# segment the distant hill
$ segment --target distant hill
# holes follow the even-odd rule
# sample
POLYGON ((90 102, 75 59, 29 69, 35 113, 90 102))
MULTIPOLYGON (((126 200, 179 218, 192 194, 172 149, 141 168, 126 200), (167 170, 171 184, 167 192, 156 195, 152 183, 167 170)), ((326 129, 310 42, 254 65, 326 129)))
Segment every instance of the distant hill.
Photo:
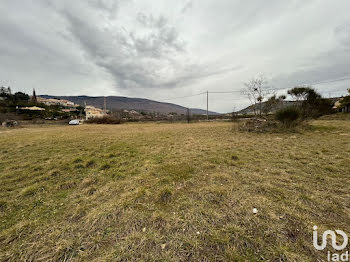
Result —
MULTIPOLYGON (((107 109, 114 110, 125 110, 123 109, 150 112, 156 112, 164 114, 175 112, 178 114, 186 114, 187 108, 182 106, 170 103, 160 102, 152 100, 140 98, 134 98, 115 96, 107 96, 106 99, 107 105, 107 109)), ((59 96, 43 95, 39 96, 45 98, 50 98, 65 99, 84 106, 84 104, 91 105, 100 108, 104 108, 104 97, 98 96, 99 97, 81 96, 59 96)), ((191 108, 191 114, 206 114, 206 110, 201 109, 191 108)), ((217 115, 220 113, 209 111, 209 115, 217 115)))

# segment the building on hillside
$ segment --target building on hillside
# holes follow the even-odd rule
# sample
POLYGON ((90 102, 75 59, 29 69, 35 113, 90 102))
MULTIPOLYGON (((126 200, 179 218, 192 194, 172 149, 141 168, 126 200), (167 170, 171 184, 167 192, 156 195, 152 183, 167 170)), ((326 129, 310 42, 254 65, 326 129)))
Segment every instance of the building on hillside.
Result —
POLYGON ((134 116, 138 116, 142 115, 138 112, 134 110, 130 110, 129 112, 128 110, 128 114, 134 116))
POLYGON ((339 111, 340 112, 349 113, 350 111, 350 104, 342 104, 342 100, 344 99, 343 97, 341 98, 335 102, 334 107, 333 105, 333 109, 335 109, 339 111))
POLYGON ((65 108, 61 109, 61 112, 68 113, 70 113, 80 111, 78 109, 74 108, 65 108))
POLYGON ((105 111, 99 108, 97 108, 93 106, 85 106, 86 121, 87 120, 95 118, 99 118, 103 117, 107 115, 105 111))
POLYGON ((128 110, 124 109, 122 115, 124 120, 140 120, 144 118, 144 116, 140 113, 135 110, 128 110))
POLYGON ((33 106, 31 107, 21 107, 18 109, 22 110, 37 111, 45 111, 45 108, 37 107, 38 106, 33 106))
POLYGON ((68 100, 62 99, 56 99, 52 98, 46 99, 48 98, 37 97, 37 101, 40 103, 42 103, 49 106, 53 105, 57 105, 67 107, 72 107, 70 108, 77 107, 80 105, 74 103, 74 102, 68 100))

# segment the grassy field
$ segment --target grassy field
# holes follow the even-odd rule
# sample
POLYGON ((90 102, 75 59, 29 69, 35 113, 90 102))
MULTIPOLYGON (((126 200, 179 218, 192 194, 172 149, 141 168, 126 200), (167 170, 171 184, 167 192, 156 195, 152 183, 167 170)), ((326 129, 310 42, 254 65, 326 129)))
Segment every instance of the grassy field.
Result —
POLYGON ((319 120, 312 123, 312 129, 299 133, 257 134, 234 131, 232 123, 160 124, 128 124, 113 126, 89 125, 76 126, 36 127, 0 130, 0 261, 309 261, 324 260, 326 252, 315 251, 312 244, 312 226, 318 224, 320 231, 338 228, 350 234, 350 121, 319 120), (253 214, 252 209, 257 208, 259 213, 253 214))

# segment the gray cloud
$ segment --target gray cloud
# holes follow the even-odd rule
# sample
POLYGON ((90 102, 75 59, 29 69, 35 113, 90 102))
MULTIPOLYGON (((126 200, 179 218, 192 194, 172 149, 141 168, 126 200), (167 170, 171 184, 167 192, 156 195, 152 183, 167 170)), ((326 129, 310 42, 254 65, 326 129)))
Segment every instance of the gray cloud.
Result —
POLYGON ((117 84, 118 88, 170 88, 189 83, 204 77, 204 75, 209 76, 227 72, 227 68, 211 68, 207 65, 202 65, 191 62, 186 50, 186 44, 180 37, 175 27, 171 25, 167 19, 161 15, 156 17, 151 14, 146 14, 142 12, 138 12, 133 22, 139 24, 138 30, 143 32, 128 30, 124 25, 120 26, 114 25, 113 21, 92 9, 89 11, 90 19, 88 20, 80 15, 81 5, 71 7, 67 8, 58 9, 68 23, 68 28, 73 37, 78 41, 88 57, 98 66, 104 69, 111 74, 117 84), (95 23, 99 18, 102 23, 95 23))
MULTIPOLYGON (((166 1, 162 0, 142 1, 114 0, 85 0, 67 1, 41 0, 35 1, 3 0, 0 9, 0 33, 5 40, 0 41, 0 84, 11 85, 20 90, 30 92, 33 87, 37 87, 39 93, 59 94, 114 95, 124 95, 144 97, 155 99, 186 96, 207 90, 218 91, 233 91, 241 89, 243 83, 253 76, 264 74, 270 77, 272 85, 279 88, 349 76, 350 60, 350 21, 347 11, 350 7, 348 0, 339 0, 336 4, 328 2, 295 0, 287 3, 276 0, 271 1, 193 0, 166 1)), ((212 110, 223 111, 231 110, 234 104, 244 106, 248 101, 243 97, 218 96, 212 100, 212 110)), ((348 88, 349 80, 333 84, 315 85, 323 92, 348 88)), ((193 107, 205 107, 202 96, 175 101, 193 107)))
POLYGON ((100 10, 103 14, 107 13, 108 14, 110 18, 115 18, 116 15, 119 8, 119 7, 120 2, 122 2, 121 0, 117 1, 113 0, 87 0, 86 2, 93 8, 100 10))
POLYGON ((342 44, 345 49, 350 49, 350 22, 341 25, 335 28, 334 33, 335 36, 338 41, 342 44))
MULTIPOLYGON (((308 57, 307 62, 303 65, 302 69, 296 70, 290 74, 278 75, 272 81, 275 86, 282 88, 289 88, 297 85, 312 84, 317 87, 317 83, 328 82, 329 80, 332 84, 334 80, 346 78, 350 76, 350 33, 350 23, 345 23, 336 27, 333 31, 336 48, 321 52, 314 56, 308 57)), ((330 86, 321 86, 320 92, 326 93, 335 90, 330 86)))
POLYGON ((193 8, 193 0, 188 0, 182 8, 181 11, 182 14, 186 13, 188 11, 193 8))

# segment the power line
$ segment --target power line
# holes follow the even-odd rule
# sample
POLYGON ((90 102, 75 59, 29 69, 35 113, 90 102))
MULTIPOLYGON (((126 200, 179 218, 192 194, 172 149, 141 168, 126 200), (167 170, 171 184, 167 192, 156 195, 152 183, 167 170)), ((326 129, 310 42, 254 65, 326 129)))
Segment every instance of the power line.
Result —
MULTIPOLYGON (((205 94, 229 94, 242 93, 242 91, 240 90, 236 90, 234 91, 209 91, 203 92, 196 94, 185 96, 172 98, 164 99, 159 99, 157 100, 163 101, 167 101, 186 98, 202 95, 205 94)), ((346 77, 335 79, 331 79, 317 82, 302 84, 297 84, 300 85, 315 85, 328 83, 337 82, 341 81, 350 80, 350 76, 347 77, 346 77)), ((276 91, 289 89, 291 87, 285 87, 283 88, 274 88, 266 89, 266 91, 276 91)))
MULTIPOLYGON (((201 95, 206 94, 207 106, 207 117, 208 119, 209 103, 209 94, 235 94, 239 93, 242 94, 242 90, 236 90, 232 91, 208 91, 186 96, 177 97, 165 99, 157 99, 160 101, 168 101, 193 97, 201 95)), ((342 77, 342 78, 325 80, 317 82, 310 83, 304 84, 298 84, 301 85, 317 85, 342 81, 349 80, 350 80, 350 76, 345 76, 347 77, 342 77)), ((277 91, 289 89, 291 87, 285 87, 283 88, 274 88, 266 89, 266 91, 277 91)), ((333 90, 329 90, 333 92, 338 92, 334 90, 333 90)), ((231 99, 234 100, 242 100, 240 99, 231 99)))
POLYGON ((207 96, 207 108, 206 112, 207 118, 207 122, 209 119, 209 112, 208 114, 209 110, 209 92, 208 91, 206 92, 207 96))
MULTIPOLYGON (((346 77, 334 79, 325 80, 317 82, 308 83, 300 84, 299 84, 295 86, 302 85, 316 85, 330 83, 337 82, 341 81, 350 80, 350 76, 346 77)), ((291 87, 287 87, 283 88, 275 88, 270 90, 275 90, 275 91, 279 90, 283 90, 288 89, 291 87)))
POLYGON ((172 98, 166 99, 159 99, 157 100, 163 101, 167 101, 179 99, 191 97, 198 96, 206 93, 207 92, 203 92, 201 93, 200 93, 192 95, 185 96, 172 98))
POLYGON ((242 92, 240 91, 224 91, 220 92, 222 91, 219 91, 215 92, 208 92, 212 94, 219 93, 225 94, 228 93, 233 93, 242 92))
POLYGON ((310 85, 314 84, 312 85, 322 84, 335 82, 347 80, 350 80, 350 76, 348 77, 342 78, 330 80, 321 81, 319 82, 313 83, 310 85))
MULTIPOLYGON (((298 85, 315 85, 328 83, 337 82, 341 81, 350 80, 350 76, 341 78, 335 79, 333 79, 325 80, 317 82, 300 84, 298 85)), ((243 92, 239 90, 235 91, 216 91, 210 92, 209 90, 209 93, 216 94, 214 93, 220 94, 220 93, 224 94, 237 93, 243 92)), ((277 88, 265 89, 268 91, 276 91, 288 89, 291 87, 285 87, 283 88, 277 88)))

